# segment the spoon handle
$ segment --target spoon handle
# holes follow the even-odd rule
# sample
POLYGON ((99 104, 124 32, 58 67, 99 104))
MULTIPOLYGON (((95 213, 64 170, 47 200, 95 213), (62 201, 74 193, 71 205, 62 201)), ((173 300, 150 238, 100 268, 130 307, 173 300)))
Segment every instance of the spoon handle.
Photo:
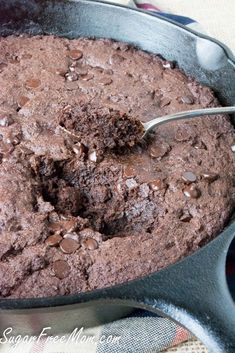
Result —
POLYGON ((229 113, 235 113, 235 106, 231 106, 229 107, 224 107, 210 108, 202 109, 187 111, 180 112, 173 114, 167 115, 162 117, 158 117, 149 121, 145 123, 143 123, 145 134, 157 126, 168 122, 182 119, 193 118, 208 115, 213 115, 229 113))

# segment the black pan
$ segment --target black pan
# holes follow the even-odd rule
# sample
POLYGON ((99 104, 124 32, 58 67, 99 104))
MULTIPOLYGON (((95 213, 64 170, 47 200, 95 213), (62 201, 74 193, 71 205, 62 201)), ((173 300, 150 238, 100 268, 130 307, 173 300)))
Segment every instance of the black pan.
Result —
MULTIPOLYGON (((67 332, 75 327, 88 326, 112 320, 125 315, 133 308, 143 308, 169 317, 186 327, 202 341, 212 353, 235 353, 235 304, 231 297, 225 277, 225 266, 227 252, 235 233, 235 222, 231 221, 225 230, 212 242, 184 260, 156 273, 128 283, 104 289, 76 295, 38 299, 18 300, 0 299, 0 332, 11 325, 16 333, 37 333, 44 327, 52 326, 55 332, 67 332)), ((231 52, 222 44, 206 36, 198 34, 161 17, 128 8, 95 1, 37 0, 0 0, 0 35, 18 34, 26 32, 32 34, 52 34, 72 38, 82 36, 111 38, 134 44, 145 50, 160 54, 167 59, 177 61, 180 67, 199 81, 212 87, 224 104, 235 104, 235 60, 231 52)))

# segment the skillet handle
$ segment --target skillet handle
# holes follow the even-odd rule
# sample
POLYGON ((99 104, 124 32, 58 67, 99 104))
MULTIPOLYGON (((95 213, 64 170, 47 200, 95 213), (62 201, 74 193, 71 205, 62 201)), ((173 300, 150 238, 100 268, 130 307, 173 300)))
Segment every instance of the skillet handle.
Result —
POLYGON ((235 304, 230 294, 226 279, 225 269, 227 252, 235 234, 235 222, 232 223, 221 235, 191 256, 180 262, 146 278, 129 283, 128 293, 122 293, 137 301, 144 308, 151 311, 163 313, 187 328, 204 343, 211 353, 235 353, 235 304))

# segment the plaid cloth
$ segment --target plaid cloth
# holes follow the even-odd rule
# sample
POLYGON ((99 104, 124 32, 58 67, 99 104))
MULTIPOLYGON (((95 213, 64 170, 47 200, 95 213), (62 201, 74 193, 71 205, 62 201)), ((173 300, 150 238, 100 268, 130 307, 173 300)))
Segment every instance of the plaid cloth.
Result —
MULTIPOLYGON (((97 327, 82 330, 80 338, 75 342, 70 341, 70 334, 67 334, 63 343, 59 342, 56 343, 50 342, 46 338, 33 343, 2 344, 0 353, 14 353, 18 352, 31 353, 135 353, 156 353, 189 340, 192 336, 189 332, 168 319, 160 317, 152 313, 141 310, 136 310, 133 314, 128 317, 97 327), (93 341, 88 339, 93 337, 93 341)), ((147 11, 156 12, 162 16, 170 19, 201 32, 203 32, 202 27, 197 22, 190 18, 165 12, 157 6, 155 0, 150 0, 147 2, 144 0, 112 0, 114 2, 141 9, 147 11)), ((235 240, 229 252, 228 260, 227 273, 228 283, 235 302, 235 240)))

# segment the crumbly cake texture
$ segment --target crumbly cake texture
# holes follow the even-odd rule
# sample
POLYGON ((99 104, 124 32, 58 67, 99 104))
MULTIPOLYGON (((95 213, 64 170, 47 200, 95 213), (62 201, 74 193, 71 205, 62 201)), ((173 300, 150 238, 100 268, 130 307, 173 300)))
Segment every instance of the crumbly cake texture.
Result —
POLYGON ((51 36, 19 37, 0 38, 0 292, 0 296, 11 298, 42 297, 84 292, 124 282, 154 272, 175 262, 192 253, 218 235, 228 220, 234 208, 235 198, 234 130, 227 116, 204 117, 161 125, 150 137, 148 141, 137 142, 138 126, 126 121, 131 116, 146 121, 158 116, 179 111, 220 105, 210 89, 199 84, 168 62, 156 56, 121 43, 106 40, 80 39, 70 40, 51 36))

